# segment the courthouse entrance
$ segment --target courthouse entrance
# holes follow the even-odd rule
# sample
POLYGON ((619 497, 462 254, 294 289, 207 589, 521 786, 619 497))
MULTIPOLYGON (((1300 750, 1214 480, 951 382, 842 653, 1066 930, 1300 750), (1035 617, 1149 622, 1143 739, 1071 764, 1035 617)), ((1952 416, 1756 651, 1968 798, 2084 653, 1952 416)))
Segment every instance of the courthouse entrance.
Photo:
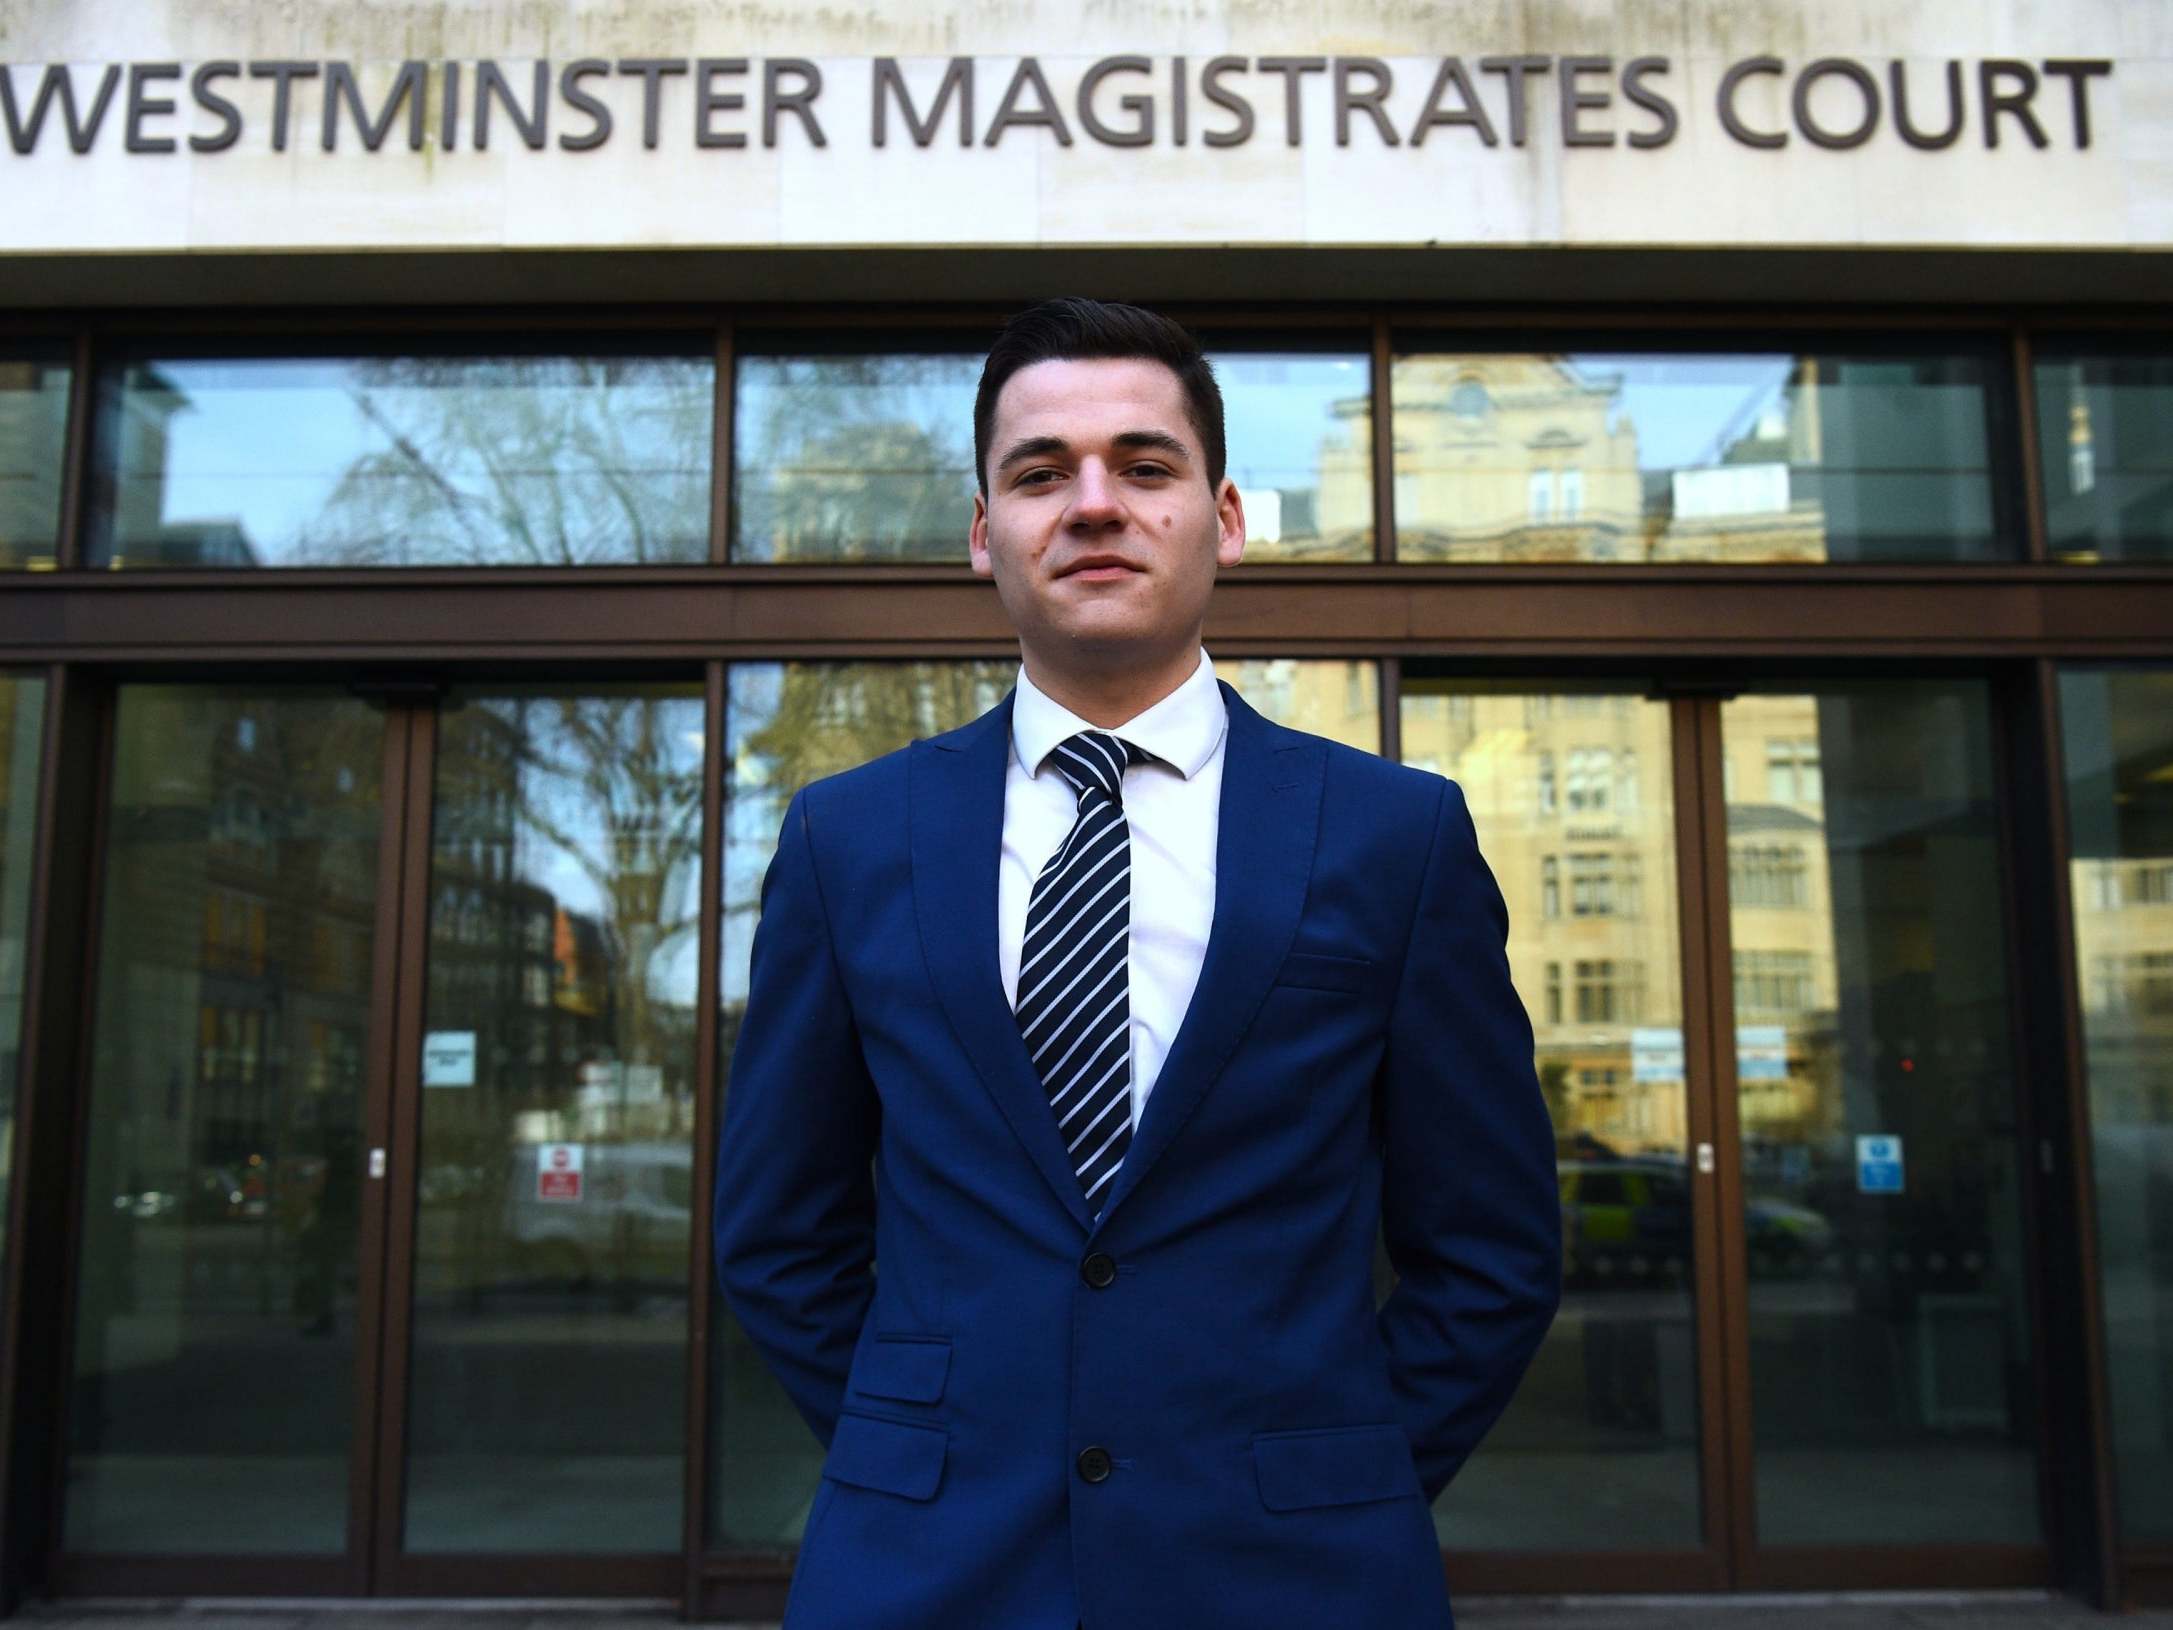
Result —
MULTIPOLYGON (((993 311, 788 309, 392 315, 363 332, 335 317, 95 320, 11 340, 51 439, 50 549, 0 603, 16 765, 44 765, 17 1172, 37 1177, 7 1271, 36 1317, 12 1326, 14 1373, 49 1376, 50 1439, 17 1438, 43 1579, 58 1593, 676 1597, 695 1618, 778 1613, 823 1455, 713 1290, 703 1222, 761 880, 787 799, 810 780, 972 718, 1003 696, 1016 658, 991 590, 962 569, 973 381, 993 311)), ((2100 1438, 2051 1375, 2092 1375, 2076 1033, 2061 1009, 2057 708, 2065 677, 2168 656, 2162 567, 2057 561, 2033 402, 2072 427, 2113 424, 2129 387, 2106 337, 1911 313, 1780 313, 1758 329, 1708 313, 1181 310, 1211 341, 1252 535, 1206 630, 1219 674, 1271 718, 1458 779, 1510 913, 1509 955, 1558 1139, 1565 1305, 1511 1410, 1434 1510, 1458 1591, 1818 1589, 2072 1584, 2092 1525, 2100 1438)))
POLYGON ((63 1514, 67 1578, 89 1588, 424 1594, 480 1588, 668 1596, 677 1589, 684 1483, 704 701, 695 679, 370 687, 128 682, 110 693, 111 771, 101 847, 94 1053, 63 1514))
MULTIPOLYGON (((695 1231, 697 1001, 708 706, 701 676, 544 682, 417 675, 344 684, 124 681, 109 689, 89 1123, 63 1502, 63 1576, 70 1588, 410 1594, 525 1589, 654 1595, 675 1591, 690 1465, 685 1433, 695 1231)), ((2043 1415, 2019 1181, 1991 689, 1974 677, 1728 683, 1458 676, 1427 666, 1369 662, 1230 658, 1220 668, 1259 707, 1460 780, 1511 910, 1511 956, 1560 1140, 1565 1307, 1511 1413, 1436 1512, 1452 1575, 1465 1587, 1541 1588, 1540 1573, 1717 1587, 1914 1576, 2039 1583, 2050 1573, 2039 1498, 2043 1415), (1890 1195, 1829 1154, 1865 1136, 1900 1141, 1908 1189, 1890 1195)), ((970 716, 1002 692, 1006 662, 733 664, 725 676, 722 763, 769 766, 720 786, 724 827, 756 851, 726 864, 728 907, 744 904, 775 822, 779 784, 874 745, 793 723, 862 720, 910 734, 970 716)), ((787 1538, 820 1458, 780 1417, 752 1352, 737 1344, 720 1379, 724 1417, 748 1434, 718 1459, 712 1497, 734 1530, 787 1538)))

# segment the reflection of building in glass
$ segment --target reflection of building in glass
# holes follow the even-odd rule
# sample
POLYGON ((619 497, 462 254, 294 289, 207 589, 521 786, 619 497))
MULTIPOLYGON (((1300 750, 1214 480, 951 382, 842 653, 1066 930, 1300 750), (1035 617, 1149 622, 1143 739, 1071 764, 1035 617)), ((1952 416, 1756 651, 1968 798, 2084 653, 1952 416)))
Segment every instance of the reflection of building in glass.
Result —
POLYGON ((1405 760, 1459 780, 1510 914, 1510 972, 1533 1024, 1536 1064, 1560 1137, 1624 1153, 1683 1154, 1686 1144, 1667 709, 1626 694, 1483 694, 1423 691, 1408 683, 1402 700, 1405 760))
POLYGON ((66 363, 17 357, 0 358, 0 564, 52 563, 59 516, 60 475, 70 374, 66 363))
POLYGON ((1723 773, 1727 807, 1734 1002, 1737 1027, 1738 1111, 1743 1137, 1752 1148, 1835 1148, 1847 1120, 1839 1083, 1837 964, 1818 699, 1807 695, 1749 696, 1731 704, 1724 740, 1723 773))
MULTIPOLYGON (((1826 559, 1826 520, 1813 475, 1823 458, 1817 359, 1798 359, 1786 384, 1748 389, 1729 418, 1716 426, 1698 462, 1673 468, 1643 468, 1625 369, 1560 354, 1413 355, 1395 363, 1394 494, 1400 556, 1470 562, 1625 561, 1718 562, 1826 559)), ((1358 500, 1360 468, 1349 460, 1322 505, 1340 511, 1358 500)))

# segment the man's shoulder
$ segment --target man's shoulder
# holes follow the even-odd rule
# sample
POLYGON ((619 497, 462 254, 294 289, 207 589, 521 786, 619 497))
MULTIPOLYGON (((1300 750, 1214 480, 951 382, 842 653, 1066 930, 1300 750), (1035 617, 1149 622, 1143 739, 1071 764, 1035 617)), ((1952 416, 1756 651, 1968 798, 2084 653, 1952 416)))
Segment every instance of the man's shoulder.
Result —
POLYGON ((1457 784, 1434 771, 1406 764, 1332 738, 1271 722, 1271 728, 1286 742, 1310 747, 1322 754, 1326 787, 1342 810, 1370 813, 1373 818, 1395 823, 1411 819, 1432 821, 1445 793, 1455 794, 1457 784))
POLYGON ((959 751, 971 744, 982 730, 993 728, 1003 709, 1001 703, 964 725, 926 737, 921 737, 857 765, 812 779, 799 795, 818 817, 829 810, 856 812, 872 807, 902 810, 914 758, 924 751, 959 751))

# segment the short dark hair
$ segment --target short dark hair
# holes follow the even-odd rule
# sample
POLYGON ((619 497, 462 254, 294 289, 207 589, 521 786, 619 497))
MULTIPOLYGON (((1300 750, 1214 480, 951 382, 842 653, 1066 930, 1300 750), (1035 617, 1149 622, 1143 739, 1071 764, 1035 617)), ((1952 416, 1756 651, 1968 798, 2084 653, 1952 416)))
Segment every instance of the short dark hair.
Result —
POLYGON ((988 461, 997 399, 1004 384, 1020 369, 1043 361, 1140 358, 1162 363, 1175 373, 1182 389, 1188 419, 1204 450, 1209 488, 1218 491, 1227 465, 1223 403, 1214 372, 1198 340, 1180 324, 1160 314, 1135 305, 1071 296, 1049 299, 1020 312, 1007 321, 985 359, 974 406, 975 474, 984 499, 988 491, 988 461))

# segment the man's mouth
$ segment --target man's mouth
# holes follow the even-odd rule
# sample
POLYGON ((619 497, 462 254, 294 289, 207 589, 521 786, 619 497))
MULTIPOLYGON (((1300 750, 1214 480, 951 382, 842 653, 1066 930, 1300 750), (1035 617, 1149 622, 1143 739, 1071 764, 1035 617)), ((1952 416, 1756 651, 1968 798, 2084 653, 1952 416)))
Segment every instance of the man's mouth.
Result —
POLYGON ((1076 577, 1092 580, 1109 580, 1137 573, 1143 569, 1118 555, 1089 555, 1065 567, 1057 576, 1067 578, 1076 577))

